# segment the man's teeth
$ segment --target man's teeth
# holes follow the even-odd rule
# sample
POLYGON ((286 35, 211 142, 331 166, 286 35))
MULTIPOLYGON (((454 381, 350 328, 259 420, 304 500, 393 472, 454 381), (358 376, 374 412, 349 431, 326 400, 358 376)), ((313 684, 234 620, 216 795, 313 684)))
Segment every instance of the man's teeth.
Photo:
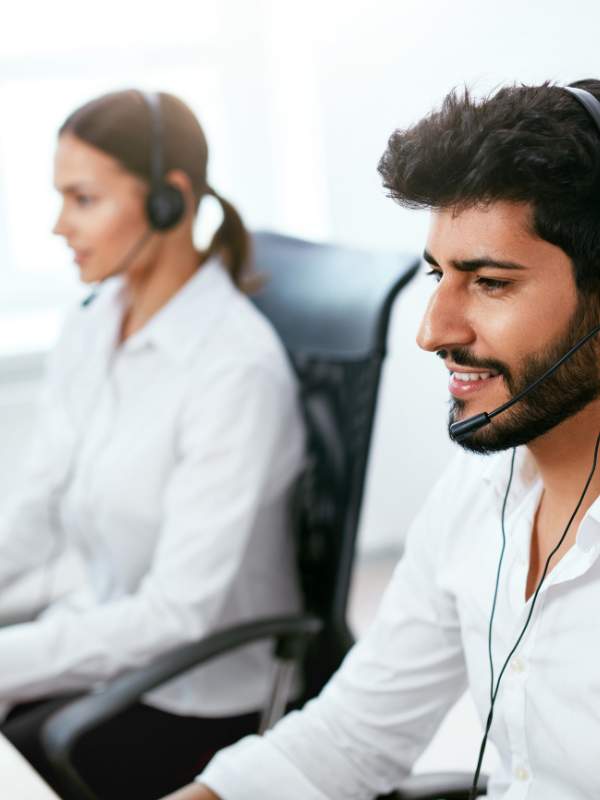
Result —
POLYGON ((475 373, 464 373, 454 372, 453 377, 457 380, 465 382, 472 381, 483 380, 495 376, 496 373, 489 372, 475 373))

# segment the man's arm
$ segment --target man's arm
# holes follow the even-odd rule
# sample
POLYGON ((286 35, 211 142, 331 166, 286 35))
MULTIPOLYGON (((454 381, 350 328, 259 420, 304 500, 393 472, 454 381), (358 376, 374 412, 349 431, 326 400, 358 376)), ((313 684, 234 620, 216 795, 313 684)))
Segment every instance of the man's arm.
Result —
POLYGON ((302 711, 291 712, 263 737, 251 736, 216 754, 199 779, 225 800, 247 800, 253 798, 280 800, 284 788, 286 800, 325 800, 332 797, 350 797, 362 800, 391 791, 401 782, 432 736, 444 714, 464 689, 467 679, 458 613, 453 595, 441 580, 440 566, 446 564, 447 520, 447 498, 457 495, 462 473, 454 468, 438 484, 410 530, 405 554, 382 601, 376 620, 317 699, 309 703, 302 711))
POLYGON ((222 800, 220 798, 204 785, 197 783, 193 783, 162 799, 164 800, 222 800))
POLYGON ((287 800, 325 800, 332 797, 350 797, 363 800, 392 791, 408 773, 450 706, 465 687, 467 679, 458 612, 453 594, 440 579, 439 566, 446 563, 447 519, 447 498, 457 494, 464 474, 455 468, 439 483, 410 531, 405 554, 382 601, 376 620, 317 699, 300 711, 291 712, 263 737, 251 736, 216 754, 198 780, 211 787, 209 793, 200 785, 182 790, 186 793, 172 795, 170 800, 243 800, 250 798, 280 800, 283 792, 287 800))

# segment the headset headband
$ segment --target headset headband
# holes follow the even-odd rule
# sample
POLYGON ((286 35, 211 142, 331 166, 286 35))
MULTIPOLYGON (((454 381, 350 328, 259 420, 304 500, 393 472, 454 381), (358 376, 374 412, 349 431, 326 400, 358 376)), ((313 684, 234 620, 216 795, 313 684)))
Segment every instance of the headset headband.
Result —
POLYGON ((160 105, 160 98, 157 92, 142 91, 141 94, 150 112, 152 129, 151 134, 152 141, 151 150, 151 179, 152 187, 154 188, 160 185, 164 178, 163 153, 163 140, 162 119, 160 105))
POLYGON ((600 132, 600 101, 590 92, 578 87, 567 86, 563 88, 583 106, 600 132))
POLYGON ((156 92, 149 92, 141 91, 140 94, 149 110, 151 122, 150 167, 150 190, 146 199, 146 212, 151 228, 156 231, 167 231, 179 223, 185 212, 185 199, 180 189, 165 180, 164 169, 164 142, 160 95, 156 92))

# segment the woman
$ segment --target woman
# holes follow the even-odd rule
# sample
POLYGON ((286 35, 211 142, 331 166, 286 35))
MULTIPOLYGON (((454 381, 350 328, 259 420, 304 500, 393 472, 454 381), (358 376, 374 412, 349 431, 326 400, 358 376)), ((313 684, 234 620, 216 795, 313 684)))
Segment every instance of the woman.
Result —
MULTIPOLYGON (((174 96, 125 91, 99 97, 74 112, 60 128, 55 163, 55 184, 63 200, 55 230, 72 248, 83 281, 98 287, 68 321, 49 366, 40 421, 24 487, 2 516, 0 532, 0 606, 20 606, 21 622, 0 629, 0 701, 15 706, 3 730, 42 770, 30 736, 32 720, 46 711, 23 704, 85 690, 221 627, 264 615, 297 611, 298 599, 287 516, 289 492, 303 459, 303 434, 293 375, 273 330, 241 291, 247 278, 248 238, 236 210, 207 185, 207 142, 193 113, 174 96), (206 194, 215 196, 223 208, 223 221, 206 253, 195 250, 192 234, 195 212, 206 194)), ((264 643, 243 648, 154 691, 140 704, 86 738, 77 756, 81 771, 101 797, 157 797, 193 777, 212 751, 256 728, 257 711, 265 700, 270 676, 270 645, 264 643)))

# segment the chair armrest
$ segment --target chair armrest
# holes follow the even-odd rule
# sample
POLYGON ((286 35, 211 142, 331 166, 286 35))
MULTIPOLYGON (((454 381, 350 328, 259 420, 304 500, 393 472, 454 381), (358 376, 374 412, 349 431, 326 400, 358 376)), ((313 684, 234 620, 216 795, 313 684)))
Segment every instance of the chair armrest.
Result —
MULTIPOLYGON (((443 773, 427 773, 412 775, 403 782, 395 794, 391 796, 390 800, 468 800, 473 780, 473 774, 465 772, 445 772, 443 773)), ((481 775, 478 784, 478 795, 485 794, 487 783, 487 776, 481 775)))
POLYGON ((261 639, 276 639, 278 650, 283 650, 288 656, 296 650, 299 657, 303 645, 319 633, 323 623, 315 617, 303 614, 269 618, 242 624, 218 631, 197 642, 183 646, 166 654, 149 666, 124 674, 106 685, 65 705, 46 720, 40 734, 41 743, 45 753, 64 786, 78 789, 74 796, 81 798, 93 798, 92 794, 80 780, 71 764, 70 756, 77 740, 85 733, 134 704, 142 695, 181 673, 228 651, 261 639))

